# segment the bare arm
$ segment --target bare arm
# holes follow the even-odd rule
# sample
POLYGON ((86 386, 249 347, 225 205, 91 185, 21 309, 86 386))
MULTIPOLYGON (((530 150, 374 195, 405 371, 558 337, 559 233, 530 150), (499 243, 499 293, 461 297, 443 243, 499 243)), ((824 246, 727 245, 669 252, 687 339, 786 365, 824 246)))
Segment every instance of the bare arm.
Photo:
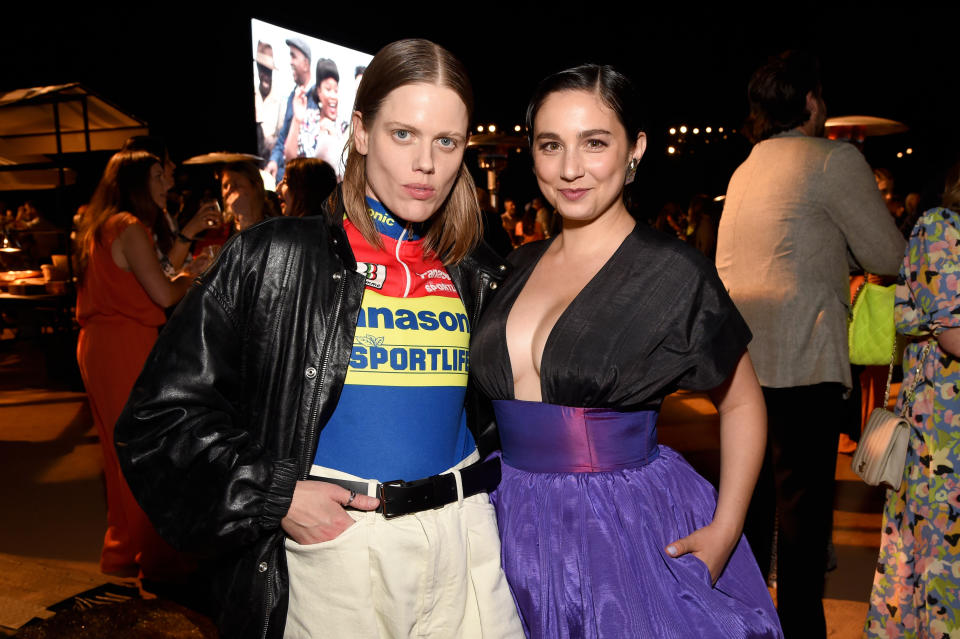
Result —
POLYGON ((131 224, 119 234, 111 247, 112 258, 118 266, 133 273, 139 283, 155 303, 164 308, 171 306, 180 300, 189 288, 192 281, 191 276, 181 275, 171 280, 165 276, 146 228, 139 224, 131 224))
MULTIPOLYGON (((182 235, 192 239, 205 230, 222 225, 222 217, 216 206, 211 203, 207 203, 197 211, 187 224, 181 230, 182 235)), ((173 245, 167 254, 167 259, 175 269, 180 269, 185 262, 191 243, 179 237, 175 237, 173 245)))
POLYGON ((289 160, 298 157, 299 153, 299 138, 301 123, 296 117, 292 118, 290 128, 284 146, 284 159, 289 160))
POLYGON ((766 410, 761 390, 748 353, 744 351, 734 371, 726 382, 709 393, 720 415, 721 443, 721 469, 718 504, 711 524, 668 546, 667 553, 675 557, 691 552, 706 564, 715 582, 739 540, 750 499, 762 463, 766 442, 766 410))
POLYGON ((301 126, 307 115, 307 96, 304 88, 298 88, 293 98, 292 104, 293 112, 289 128, 284 145, 284 159, 289 160, 298 157, 299 153, 299 137, 301 126))
POLYGON ((949 328, 940 333, 937 337, 941 349, 953 356, 960 359, 960 328, 949 328))

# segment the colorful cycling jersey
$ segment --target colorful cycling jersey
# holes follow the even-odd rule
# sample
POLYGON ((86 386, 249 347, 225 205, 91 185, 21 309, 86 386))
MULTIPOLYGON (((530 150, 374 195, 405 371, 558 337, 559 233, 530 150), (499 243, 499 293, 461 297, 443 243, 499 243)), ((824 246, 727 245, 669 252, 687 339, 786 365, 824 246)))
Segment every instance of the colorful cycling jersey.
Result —
POLYGON ((415 227, 392 216, 381 204, 367 197, 368 211, 382 237, 383 249, 372 247, 349 220, 344 220, 345 230, 358 264, 358 271, 366 276, 366 286, 358 317, 351 359, 337 407, 319 437, 313 466, 332 468, 365 478, 414 480, 436 474, 453 466, 476 449, 466 424, 464 402, 469 366, 469 318, 451 279, 439 258, 423 256, 423 241, 415 227))

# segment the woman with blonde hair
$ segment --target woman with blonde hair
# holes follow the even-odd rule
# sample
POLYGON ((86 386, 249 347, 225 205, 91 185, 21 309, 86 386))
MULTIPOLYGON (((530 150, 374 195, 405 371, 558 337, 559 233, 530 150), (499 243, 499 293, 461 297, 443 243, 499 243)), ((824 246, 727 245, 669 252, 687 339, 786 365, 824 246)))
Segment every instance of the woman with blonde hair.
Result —
POLYGON ((156 339, 159 326, 165 322, 164 310, 181 299, 193 279, 185 273, 168 280, 159 262, 150 230, 163 209, 166 191, 160 159, 144 151, 123 151, 112 156, 82 220, 78 238, 78 276, 77 319, 81 326, 77 356, 103 452, 106 482, 108 524, 99 566, 104 573, 126 575, 139 573, 148 577, 160 577, 181 571, 175 554, 155 533, 123 479, 113 444, 114 425, 156 339))
POLYGON ((522 632, 501 567, 495 517, 487 495, 499 482, 499 461, 481 462, 478 447, 487 453, 489 414, 467 384, 469 338, 481 309, 507 269, 479 245, 480 214, 471 177, 463 163, 473 99, 465 69, 446 49, 425 40, 403 40, 385 46, 368 66, 357 93, 344 180, 325 216, 271 219, 234 237, 167 327, 119 423, 117 445, 128 481, 159 529, 173 543, 208 555, 216 566, 212 588, 222 635, 233 637, 519 637, 522 632))

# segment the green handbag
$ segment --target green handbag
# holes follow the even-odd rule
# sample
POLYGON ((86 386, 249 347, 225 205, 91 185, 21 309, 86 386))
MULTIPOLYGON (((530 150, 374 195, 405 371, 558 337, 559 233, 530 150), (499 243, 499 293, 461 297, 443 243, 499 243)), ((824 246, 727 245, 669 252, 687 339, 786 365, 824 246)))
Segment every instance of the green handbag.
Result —
POLYGON ((851 363, 861 365, 889 365, 891 353, 895 351, 895 343, 896 337, 894 319, 894 307, 895 285, 883 286, 864 281, 857 290, 852 301, 848 329, 849 357, 851 363))

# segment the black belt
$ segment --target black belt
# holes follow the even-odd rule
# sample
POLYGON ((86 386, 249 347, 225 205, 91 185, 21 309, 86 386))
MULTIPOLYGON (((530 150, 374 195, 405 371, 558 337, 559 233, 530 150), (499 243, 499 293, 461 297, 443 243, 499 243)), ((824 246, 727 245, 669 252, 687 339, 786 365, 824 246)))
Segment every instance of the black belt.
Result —
MULTIPOLYGON (((453 473, 445 473, 409 482, 397 480, 377 484, 376 495, 381 501, 376 511, 383 514, 384 518, 388 519, 403 515, 441 507, 458 500, 456 481, 453 473)), ((459 470, 464 498, 484 492, 489 492, 495 489, 500 482, 501 472, 499 457, 481 462, 477 462, 459 470)), ((310 476, 309 479, 322 481, 334 484, 366 496, 369 482, 310 476)))

